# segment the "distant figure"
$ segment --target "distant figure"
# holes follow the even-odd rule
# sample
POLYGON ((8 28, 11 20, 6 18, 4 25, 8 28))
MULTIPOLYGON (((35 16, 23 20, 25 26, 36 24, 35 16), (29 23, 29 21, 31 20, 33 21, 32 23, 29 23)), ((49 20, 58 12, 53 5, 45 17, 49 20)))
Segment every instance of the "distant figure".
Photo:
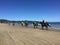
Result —
POLYGON ((38 23, 37 22, 33 22, 34 28, 38 28, 38 23))
POLYGON ((47 30, 48 29, 49 24, 43 20, 41 23, 40 21, 40 23, 42 27, 42 30, 45 26, 47 30))

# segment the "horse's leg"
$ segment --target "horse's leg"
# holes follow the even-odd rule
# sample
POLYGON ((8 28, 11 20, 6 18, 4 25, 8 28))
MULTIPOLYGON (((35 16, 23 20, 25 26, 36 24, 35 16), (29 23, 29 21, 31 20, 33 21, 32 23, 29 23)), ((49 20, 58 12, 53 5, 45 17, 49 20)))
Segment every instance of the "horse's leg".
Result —
POLYGON ((42 30, 44 26, 42 24, 42 30))
POLYGON ((36 28, 37 28, 36 24, 35 27, 36 28))
POLYGON ((28 26, 26 23, 26 28, 28 26))
POLYGON ((37 25, 36 28, 38 28, 37 25))
POLYGON ((48 28, 48 26, 46 26, 46 31, 48 28))
POLYGON ((34 28, 36 28, 36 25, 34 25, 34 28))
POLYGON ((27 23, 26 26, 27 28, 27 23))
POLYGON ((35 24, 34 27, 35 29, 35 24))
POLYGON ((38 26, 35 27, 38 28, 38 26))

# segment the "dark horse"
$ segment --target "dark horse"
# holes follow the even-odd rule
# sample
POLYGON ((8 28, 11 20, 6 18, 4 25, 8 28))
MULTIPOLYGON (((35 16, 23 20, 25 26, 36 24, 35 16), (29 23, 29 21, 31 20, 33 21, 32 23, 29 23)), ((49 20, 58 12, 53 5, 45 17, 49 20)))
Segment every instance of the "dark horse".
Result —
POLYGON ((26 28, 28 26, 28 22, 26 20, 25 24, 26 28))
POLYGON ((42 30, 45 26, 47 30, 49 25, 47 22, 40 22, 40 23, 42 27, 42 30))
POLYGON ((33 22, 33 24, 34 28, 38 28, 38 23, 37 22, 33 22))

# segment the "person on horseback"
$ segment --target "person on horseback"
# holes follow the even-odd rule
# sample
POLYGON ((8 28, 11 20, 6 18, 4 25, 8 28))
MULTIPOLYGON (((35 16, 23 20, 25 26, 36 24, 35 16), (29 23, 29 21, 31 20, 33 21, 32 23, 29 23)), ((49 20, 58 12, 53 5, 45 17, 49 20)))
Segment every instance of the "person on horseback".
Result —
POLYGON ((43 29, 45 21, 43 19, 41 26, 42 24, 42 29, 43 29))
POLYGON ((43 20, 40 24, 41 24, 43 30, 44 27, 46 27, 47 30, 49 25, 49 24, 43 20))

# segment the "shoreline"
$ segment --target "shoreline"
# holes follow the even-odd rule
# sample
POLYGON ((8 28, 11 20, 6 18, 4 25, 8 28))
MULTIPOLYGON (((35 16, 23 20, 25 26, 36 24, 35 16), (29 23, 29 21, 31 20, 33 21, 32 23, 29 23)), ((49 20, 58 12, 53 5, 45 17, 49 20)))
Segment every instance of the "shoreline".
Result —
MULTIPOLYGON (((0 23, 0 26, 14 26, 12 24, 10 25, 7 23, 0 23)), ((58 31, 60 31, 60 29, 54 28, 52 27, 48 27, 48 31, 49 29, 53 31, 53 30, 58 31)), ((26 28, 35 28, 33 26, 29 26, 26 28)), ((14 25, 20 27, 26 27, 24 26, 18 25, 14 25)), ((38 29, 42 30, 41 27, 40 25, 40 29, 38 25, 38 28, 35 29, 38 29)), ((47 30, 45 29, 44 29, 43 30, 47 30)))

